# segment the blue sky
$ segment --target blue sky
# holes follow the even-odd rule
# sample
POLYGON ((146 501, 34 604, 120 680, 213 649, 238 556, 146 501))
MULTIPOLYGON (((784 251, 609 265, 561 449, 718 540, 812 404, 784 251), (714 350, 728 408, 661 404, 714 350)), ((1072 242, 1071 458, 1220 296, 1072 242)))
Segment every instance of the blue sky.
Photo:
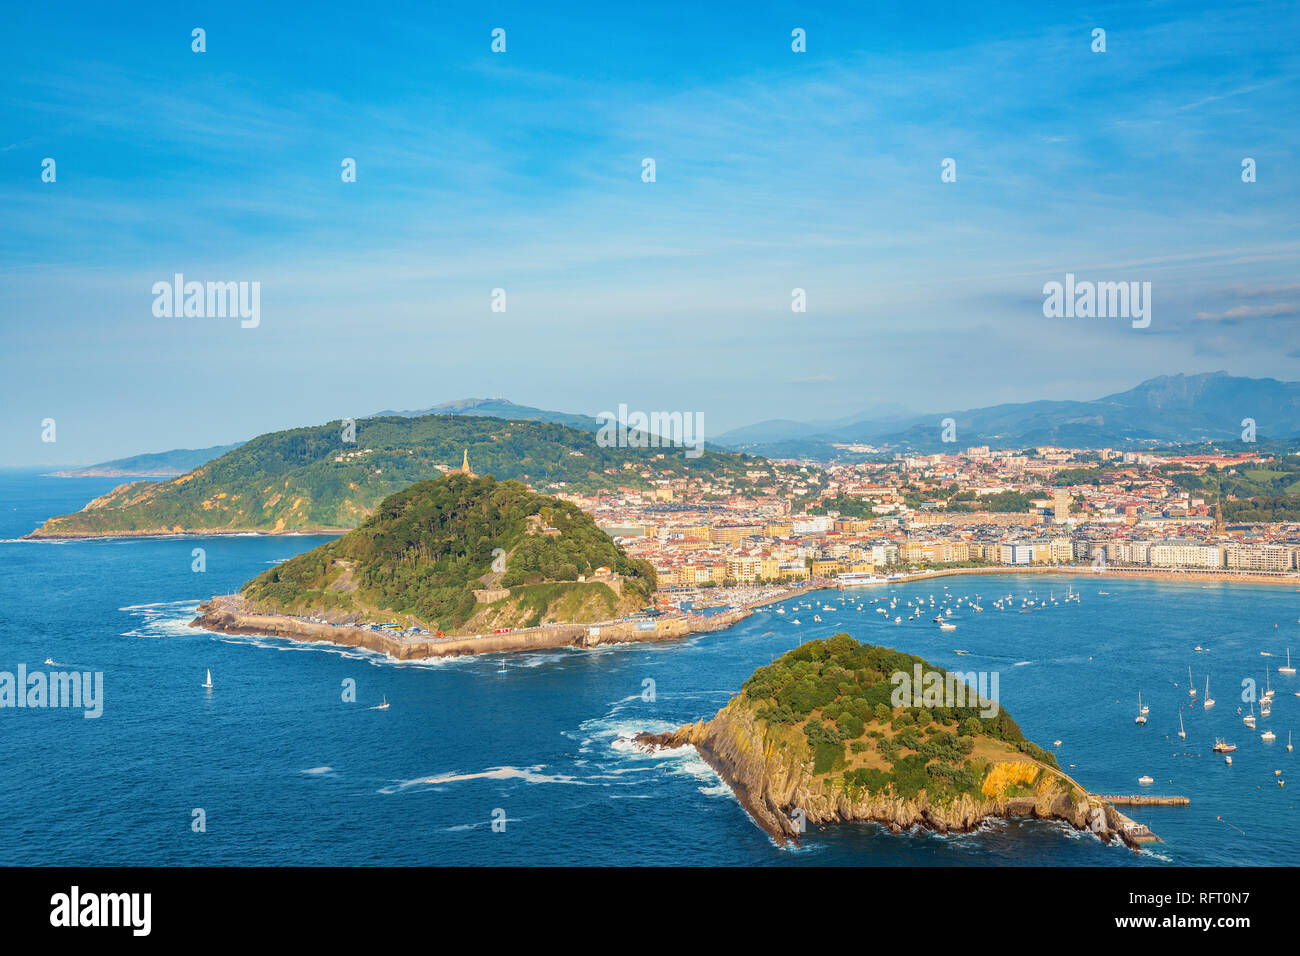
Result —
POLYGON ((1295 380, 1300 348, 1300 57, 1295 3, 1145 4, 837 4, 814 14, 792 4, 589 7, 491 3, 460 14, 427 4, 320 5, 295 13, 249 4, 14 7, 0 43, 5 79, 0 96, 0 340, 4 361, 0 464, 91 462, 125 454, 234 441, 270 430, 471 396, 502 395, 520 403, 591 413, 616 407, 705 412, 706 435, 767 418, 835 418, 884 402, 935 411, 1041 398, 1095 398, 1158 374, 1217 370, 1295 380), (1098 281, 1151 281, 1154 320, 1142 331, 1119 319, 1045 319, 1041 287, 1069 272, 1098 281), (250 330, 229 319, 155 318, 151 285, 180 271, 187 279, 261 282, 261 325, 250 330), (340 182, 342 158, 357 159, 358 182, 340 182), (207 30, 207 53, 191 53, 191 28, 207 30), (489 51, 493 27, 507 30, 507 53, 489 51), (808 312, 790 312, 792 288, 807 290, 808 312), (792 28, 807 30, 807 53, 790 52, 792 28), (57 420, 58 442, 40 442, 40 421, 57 420), (957 182, 939 182, 944 157, 957 160, 957 182), (1240 182, 1245 156, 1257 160, 1258 182, 1240 182), (490 312, 491 290, 506 289, 507 312, 490 312), (657 182, 641 182, 642 157, 655 158, 657 182), (1090 51, 1093 28, 1106 29, 1107 53, 1090 51), (41 182, 43 158, 57 160, 57 182, 41 182))

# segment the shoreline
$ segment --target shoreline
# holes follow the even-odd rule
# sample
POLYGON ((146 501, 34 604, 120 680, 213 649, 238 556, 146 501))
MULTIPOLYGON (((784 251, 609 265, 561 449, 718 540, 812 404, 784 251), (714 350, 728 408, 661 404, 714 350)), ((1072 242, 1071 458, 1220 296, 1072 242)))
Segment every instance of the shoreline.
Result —
MULTIPOLYGON (((1138 567, 1108 566, 1102 571, 1094 570, 1091 565, 1067 566, 1038 567, 1010 566, 998 566, 967 568, 948 568, 917 572, 897 579, 882 581, 881 585, 890 586, 907 584, 916 581, 950 576, 1011 575, 1049 575, 1096 578, 1099 582, 1108 578, 1124 578, 1141 580, 1176 581, 1223 583, 1251 583, 1292 586, 1300 588, 1300 574, 1281 572, 1263 572, 1189 569, 1185 570, 1138 567)), ((869 589, 880 586, 876 584, 842 586, 830 578, 828 587, 844 590, 869 589)))
POLYGON ((759 608, 824 588, 809 586, 772 595, 749 604, 708 616, 685 614, 584 624, 550 624, 498 634, 411 637, 367 629, 363 626, 320 624, 289 615, 259 613, 245 609, 241 595, 218 595, 199 605, 197 617, 188 625, 219 633, 264 636, 366 648, 400 660, 412 660, 576 647, 589 648, 607 644, 654 643, 725 630, 750 617, 759 608))
POLYGON ((799 843, 805 831, 793 820, 797 812, 810 825, 827 826, 844 823, 873 823, 897 834, 917 828, 937 834, 971 833, 995 819, 1028 818, 1057 823, 1091 834, 1108 843, 1116 839, 1135 851, 1159 838, 1117 811, 1112 802, 1082 786, 1065 772, 1034 760, 1016 760, 1043 768, 1057 783, 1036 786, 1033 795, 1013 797, 1002 794, 965 797, 949 804, 932 804, 924 797, 906 799, 878 794, 859 799, 826 790, 823 783, 810 776, 807 767, 789 767, 776 757, 752 721, 732 719, 725 708, 711 720, 686 725, 666 733, 637 733, 632 739, 635 747, 649 753, 691 746, 731 791, 746 814, 779 847, 799 843))
POLYGON ((78 533, 42 534, 39 528, 22 536, 18 540, 64 540, 68 541, 130 539, 153 539, 226 536, 267 537, 318 536, 341 536, 354 529, 340 528, 302 529, 276 531, 243 529, 223 529, 168 531, 124 531, 109 533, 88 532, 78 533))

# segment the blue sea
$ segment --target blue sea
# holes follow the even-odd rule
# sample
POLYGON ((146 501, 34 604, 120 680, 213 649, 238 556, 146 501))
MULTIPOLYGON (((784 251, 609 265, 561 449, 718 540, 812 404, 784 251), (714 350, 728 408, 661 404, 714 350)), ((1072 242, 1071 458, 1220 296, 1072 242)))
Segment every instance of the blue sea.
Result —
POLYGON ((15 540, 51 515, 75 510, 118 480, 45 478, 32 471, 3 471, 0 485, 0 671, 70 668, 104 673, 103 717, 91 720, 71 709, 0 709, 0 864, 143 865, 589 864, 644 865, 1276 865, 1300 862, 1297 755, 1285 750, 1288 729, 1300 729, 1300 680, 1277 673, 1288 646, 1300 653, 1300 595, 1290 588, 1121 581, 1105 576, 952 578, 815 596, 841 611, 760 612, 730 630, 673 643, 511 655, 501 658, 401 664, 370 653, 270 639, 216 635, 187 627, 199 602, 327 539, 316 537, 193 537, 53 543, 15 540), (1186 794, 1191 806, 1126 810, 1164 839, 1140 854, 1043 821, 998 822, 967 835, 891 834, 872 824, 813 829, 798 848, 778 848, 749 820, 723 782, 690 750, 650 757, 628 746, 627 737, 712 716, 754 669, 808 638, 840 632, 917 654, 951 669, 998 672, 1001 702, 1031 739, 1056 751, 1062 767, 1096 792, 1186 794), (981 595, 983 614, 954 609, 955 631, 941 632, 929 615, 898 625, 862 605, 887 593, 907 598, 981 595), (1265 681, 1278 690, 1272 714, 1252 733, 1237 714, 1244 679, 1265 681), (1202 696, 1207 675, 1217 708, 1186 707, 1189 666, 1202 696), (1233 767, 1210 752, 1216 735, 1238 743, 1233 767), (1019 603, 1029 593, 1059 603, 1022 615, 1019 603), (1134 724, 1138 692, 1151 711, 1147 726, 1134 724), (194 548, 206 551, 206 572, 192 571, 194 548), (993 599, 1009 594, 1013 609, 993 611, 993 599), (343 701, 348 681, 355 681, 357 702, 343 701), (1180 712, 1187 729, 1186 743, 1176 737, 1180 712), (1259 740, 1266 727, 1279 736, 1272 745, 1259 740), (1059 602, 1071 588, 1081 602, 1059 602), (200 688, 210 668, 214 688, 200 688))

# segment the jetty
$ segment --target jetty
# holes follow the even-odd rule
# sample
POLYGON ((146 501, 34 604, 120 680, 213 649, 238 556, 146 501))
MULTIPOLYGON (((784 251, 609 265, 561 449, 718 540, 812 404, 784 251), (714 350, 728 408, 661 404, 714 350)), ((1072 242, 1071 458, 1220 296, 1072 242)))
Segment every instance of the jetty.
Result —
POLYGON ((1136 795, 1096 795, 1097 799, 1117 805, 1142 806, 1185 806, 1190 804, 1190 799, 1185 796, 1160 796, 1140 794, 1136 795))

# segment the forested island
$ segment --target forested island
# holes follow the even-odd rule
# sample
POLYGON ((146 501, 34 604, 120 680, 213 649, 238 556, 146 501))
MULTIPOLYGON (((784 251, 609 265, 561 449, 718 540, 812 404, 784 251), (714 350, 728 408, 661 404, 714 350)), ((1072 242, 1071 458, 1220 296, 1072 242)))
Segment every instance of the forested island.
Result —
POLYGON ((457 634, 609 620, 645 608, 656 586, 654 569, 645 562, 633 560, 573 504, 533 492, 520 483, 454 473, 438 480, 419 482, 385 499, 362 525, 343 536, 268 569, 245 584, 239 594, 243 614, 289 616, 340 625, 387 625, 426 633, 457 634))
POLYGON ((1023 816, 1059 820, 1108 838, 1116 834, 1114 811, 1060 771, 1054 756, 1029 740, 1006 712, 971 694, 964 706, 894 706, 895 675, 923 672, 949 676, 918 657, 887 648, 861 644, 842 632, 827 640, 808 641, 752 674, 737 695, 716 716, 665 734, 639 734, 635 741, 646 749, 692 746, 724 778, 750 816, 779 844, 800 838, 801 826, 842 822, 876 822, 897 830, 919 826, 940 832, 969 831, 989 817, 1023 816))

